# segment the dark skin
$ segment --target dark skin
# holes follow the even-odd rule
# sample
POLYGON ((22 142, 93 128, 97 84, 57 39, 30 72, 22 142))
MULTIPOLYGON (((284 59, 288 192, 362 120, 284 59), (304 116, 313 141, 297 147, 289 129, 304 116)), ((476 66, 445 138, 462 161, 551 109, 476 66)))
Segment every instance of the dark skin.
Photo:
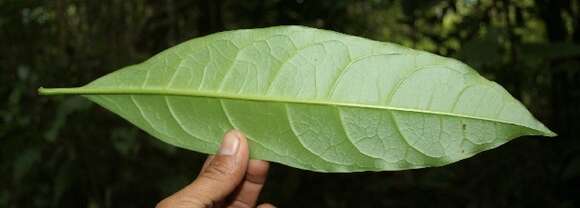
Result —
MULTIPOLYGON (((249 159, 249 150, 246 138, 242 133, 236 130, 232 130, 224 135, 224 139, 217 154, 209 157, 204 164, 200 173, 196 179, 190 184, 172 195, 167 197, 157 204, 156 208, 220 208, 224 207, 231 208, 248 208, 256 206, 256 201, 263 186, 266 180, 269 164, 265 161, 249 159)), ((257 208, 270 208, 275 206, 269 204, 260 204, 257 208)))

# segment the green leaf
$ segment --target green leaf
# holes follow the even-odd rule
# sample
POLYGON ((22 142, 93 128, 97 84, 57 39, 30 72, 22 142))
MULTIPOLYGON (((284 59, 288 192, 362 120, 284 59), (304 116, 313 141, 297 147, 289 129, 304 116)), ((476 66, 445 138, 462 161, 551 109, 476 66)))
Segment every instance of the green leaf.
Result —
POLYGON ((80 94, 121 116, 150 134, 170 144, 203 153, 215 153, 225 131, 233 128, 240 129, 248 136, 252 158, 278 162, 293 167, 322 172, 342 172, 396 170, 445 165, 498 146, 518 136, 527 135, 556 136, 552 132, 534 118, 523 105, 497 84, 483 78, 473 69, 455 60, 389 43, 379 42, 329 31, 297 26, 280 26, 270 28, 228 31, 194 39, 162 52, 143 63, 127 67, 100 78, 85 86, 77 88, 40 89, 41 94, 80 94))

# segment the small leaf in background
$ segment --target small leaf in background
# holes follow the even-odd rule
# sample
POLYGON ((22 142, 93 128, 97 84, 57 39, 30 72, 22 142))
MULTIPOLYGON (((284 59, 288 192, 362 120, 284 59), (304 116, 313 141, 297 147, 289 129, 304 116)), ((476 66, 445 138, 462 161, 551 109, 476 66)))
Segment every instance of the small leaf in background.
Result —
POLYGON ((473 69, 459 61, 389 43, 379 42, 329 31, 297 26, 281 26, 266 28, 223 32, 191 40, 164 51, 143 63, 127 67, 100 78, 85 86, 77 88, 40 89, 41 94, 81 94, 124 118, 159 139, 176 146, 204 153, 215 153, 223 133, 232 128, 241 129, 248 137, 252 158, 272 161, 303 169, 324 172, 344 172, 398 170, 444 165, 470 157, 482 151, 494 148, 519 136, 530 135, 556 136, 555 134, 534 118, 528 110, 499 85, 482 77, 473 69))

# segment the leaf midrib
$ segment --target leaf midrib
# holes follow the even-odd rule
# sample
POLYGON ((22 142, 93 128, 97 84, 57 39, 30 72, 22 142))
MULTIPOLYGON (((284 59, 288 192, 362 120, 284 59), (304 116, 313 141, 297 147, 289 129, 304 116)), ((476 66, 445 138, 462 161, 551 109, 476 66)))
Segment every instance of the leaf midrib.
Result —
POLYGON ((541 133, 542 134, 546 134, 537 129, 522 124, 482 117, 445 112, 415 109, 378 105, 327 101, 298 99, 290 99, 282 97, 266 96, 241 95, 222 92, 217 93, 212 91, 198 91, 184 90, 161 88, 125 88, 121 89, 117 88, 87 88, 83 87, 67 88, 46 88, 40 87, 38 91, 42 95, 60 95, 64 94, 99 95, 107 94, 118 95, 158 95, 181 96, 201 97, 236 100, 242 100, 264 102, 270 102, 315 105, 346 107, 372 109, 397 111, 417 113, 423 113, 435 115, 455 117, 459 118, 474 119, 524 127, 541 133))

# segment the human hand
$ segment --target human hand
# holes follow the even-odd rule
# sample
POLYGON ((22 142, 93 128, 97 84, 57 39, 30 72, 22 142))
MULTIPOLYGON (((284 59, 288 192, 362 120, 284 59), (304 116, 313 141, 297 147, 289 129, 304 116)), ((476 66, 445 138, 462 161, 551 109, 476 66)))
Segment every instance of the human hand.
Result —
MULTIPOLYGON (((254 207, 259 194, 265 182, 269 165, 268 162, 259 160, 249 160, 249 150, 245 136, 237 130, 232 130, 225 134, 224 139, 218 151, 217 155, 211 156, 206 160, 198 177, 190 184, 157 204, 156 208, 214 208, 218 207, 239 208, 245 208, 254 207)), ((270 204, 261 204, 257 208, 268 208, 275 207, 270 204)))

